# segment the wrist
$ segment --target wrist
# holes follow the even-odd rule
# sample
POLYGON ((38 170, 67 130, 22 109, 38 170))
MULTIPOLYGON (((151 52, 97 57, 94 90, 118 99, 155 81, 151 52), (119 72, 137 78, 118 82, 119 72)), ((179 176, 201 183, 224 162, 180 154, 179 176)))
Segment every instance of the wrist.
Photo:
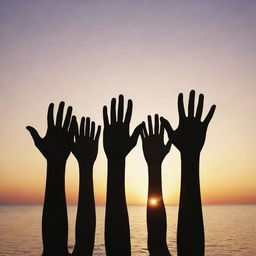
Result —
POLYGON ((148 166, 148 172, 149 190, 149 194, 161 195, 162 193, 162 181, 161 168, 161 164, 157 163, 159 164, 149 165, 148 166))
POLYGON ((120 157, 120 156, 118 157, 109 157, 108 160, 108 165, 113 165, 117 166, 125 164, 125 157, 120 157))
POLYGON ((83 164, 79 164, 79 176, 80 182, 91 182, 93 179, 93 164, 89 164, 81 163, 83 164))
POLYGON ((65 172, 66 160, 65 162, 53 161, 47 161, 47 173, 46 177, 48 186, 50 183, 51 185, 52 186, 64 186, 65 182, 65 172))
POLYGON ((56 160, 58 161, 54 160, 47 160, 47 170, 55 169, 54 170, 56 171, 54 172, 59 171, 65 171, 66 164, 66 160, 60 160, 62 161, 56 160))
POLYGON ((197 151, 181 151, 180 153, 181 159, 196 160, 200 158, 200 150, 199 152, 197 151))
POLYGON ((196 152, 190 153, 186 152, 185 154, 184 151, 181 155, 181 178, 188 177, 190 178, 188 180, 189 182, 196 179, 199 179, 199 167, 200 157, 200 153, 194 153, 196 152))
POLYGON ((88 171, 93 169, 94 161, 93 162, 79 161, 78 160, 79 170, 88 170, 88 171))
POLYGON ((118 180, 119 182, 123 182, 125 178, 125 158, 110 158, 112 159, 108 159, 108 180, 118 180))
POLYGON ((162 160, 158 160, 160 161, 145 161, 147 162, 148 170, 153 169, 159 169, 160 168, 161 169, 162 164, 162 160))

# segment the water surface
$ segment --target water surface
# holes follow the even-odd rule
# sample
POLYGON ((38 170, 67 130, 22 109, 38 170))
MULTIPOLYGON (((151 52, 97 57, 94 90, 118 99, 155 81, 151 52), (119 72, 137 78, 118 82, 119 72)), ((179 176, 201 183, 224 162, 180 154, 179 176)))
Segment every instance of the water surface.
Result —
MULTIPOLYGON (((206 246, 206 256, 251 256, 256 255, 256 205, 224 205, 219 206, 203 206, 205 226, 206 246)), ((42 251, 41 232, 41 222, 42 206, 0 206, 0 255, 6 255, 19 256, 23 255, 34 256, 40 255, 42 251)), ((148 255, 146 241, 147 237, 146 228, 146 210, 145 206, 129 206, 129 213, 131 234, 132 252, 132 256, 139 256, 148 255)), ((176 235, 178 208, 177 206, 166 206, 168 226, 167 242, 173 256, 177 255, 176 250, 176 235)), ((96 236, 94 256, 101 256, 105 255, 104 242, 104 218, 105 206, 96 206, 97 219, 96 236)), ((75 224, 76 210, 75 206, 68 206, 69 222, 69 247, 71 252, 74 245, 75 224)))

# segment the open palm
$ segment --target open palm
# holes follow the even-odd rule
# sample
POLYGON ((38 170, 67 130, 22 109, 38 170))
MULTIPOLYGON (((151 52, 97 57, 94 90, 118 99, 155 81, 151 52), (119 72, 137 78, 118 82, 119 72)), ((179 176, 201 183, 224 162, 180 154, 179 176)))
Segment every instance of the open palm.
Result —
POLYGON ((49 105, 47 118, 48 122, 48 126, 46 134, 44 138, 41 138, 35 128, 28 126, 26 127, 29 131, 33 139, 36 146, 48 161, 66 161, 71 151, 73 143, 73 135, 71 130, 75 120, 73 117, 71 122, 72 108, 71 106, 68 107, 65 119, 62 125, 63 116, 64 102, 60 102, 58 110, 56 120, 56 124, 54 124, 53 112, 54 108, 54 104, 52 103, 49 105))
POLYGON ((170 124, 167 120, 162 117, 161 121, 167 131, 168 135, 172 140, 174 145, 177 147, 180 152, 187 153, 200 153, 201 150, 204 144, 208 125, 214 113, 216 107, 214 104, 211 108, 203 122, 200 117, 202 116, 204 96, 201 93, 199 96, 198 106, 197 107, 196 114, 194 114, 194 105, 195 91, 192 90, 190 93, 188 108, 188 116, 185 115, 183 100, 183 94, 181 93, 179 94, 178 99, 179 123, 177 130, 173 130, 170 124))
POLYGON ((168 153, 170 151, 171 143, 170 139, 166 145, 164 143, 164 128, 162 124, 161 125, 159 130, 159 117, 156 113, 155 118, 154 133, 153 131, 152 120, 151 116, 148 116, 148 129, 147 131, 146 126, 144 122, 143 121, 141 135, 142 139, 142 143, 144 156, 146 161, 150 166, 155 165, 161 164, 165 157, 168 153))
POLYGON ((107 108, 105 105, 103 109, 104 128, 103 139, 104 149, 106 154, 108 158, 114 158, 118 157, 124 158, 131 150, 136 144, 141 129, 141 125, 138 125, 135 129, 132 135, 129 134, 129 129, 132 112, 132 101, 130 100, 128 101, 128 105, 125 117, 123 120, 124 99, 123 95, 120 95, 119 98, 118 110, 116 115, 116 100, 114 97, 111 102, 110 119, 110 123, 107 112, 107 108))
POLYGON ((75 122, 74 129, 75 141, 72 150, 72 152, 80 164, 89 164, 89 165, 93 164, 96 159, 98 151, 98 144, 100 133, 101 128, 99 125, 95 136, 95 124, 94 122, 90 122, 90 118, 86 118, 86 125, 85 124, 85 118, 83 117, 82 117, 80 125, 80 129, 78 129, 78 125, 76 120, 75 122))

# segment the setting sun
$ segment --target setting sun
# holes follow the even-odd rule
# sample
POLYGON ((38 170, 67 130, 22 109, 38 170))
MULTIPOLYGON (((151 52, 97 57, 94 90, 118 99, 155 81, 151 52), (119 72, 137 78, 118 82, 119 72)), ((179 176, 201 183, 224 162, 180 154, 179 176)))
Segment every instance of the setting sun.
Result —
POLYGON ((152 206, 156 206, 157 204, 157 200, 155 199, 150 199, 150 203, 152 206))
POLYGON ((65 255, 84 254, 101 256, 117 254, 142 256, 149 255, 183 255, 189 246, 190 255, 256 256, 255 222, 256 204, 255 143, 256 80, 255 76, 256 40, 256 0, 231 1, 194 0, 190 1, 170 0, 155 1, 107 0, 85 1, 77 0, 33 1, 29 0, 15 1, 1 0, 0 5, 0 99, 1 124, 0 129, 0 220, 5 224, 1 226, 0 255, 28 255, 62 255, 65 248, 65 255), (208 113, 212 105, 216 105, 216 110, 210 124, 208 113), (97 126, 102 127, 96 144, 97 126), (195 95, 189 100, 191 90, 195 91, 195 95), (58 109, 62 100, 66 105, 58 109))

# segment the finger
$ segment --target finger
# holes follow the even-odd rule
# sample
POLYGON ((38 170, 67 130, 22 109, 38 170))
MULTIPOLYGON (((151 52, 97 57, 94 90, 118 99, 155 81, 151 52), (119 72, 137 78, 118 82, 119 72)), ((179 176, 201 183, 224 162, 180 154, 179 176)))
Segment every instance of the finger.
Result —
POLYGON ((183 95, 181 92, 178 97, 178 106, 179 118, 180 120, 185 118, 185 113, 183 99, 183 95))
POLYGON ((133 106, 132 100, 129 99, 128 102, 127 109, 124 122, 127 124, 129 124, 131 119, 132 112, 133 106))
POLYGON ((73 116, 71 122, 70 127, 71 133, 72 131, 74 135, 76 140, 77 141, 79 137, 78 124, 75 116, 73 116))
POLYGON ((80 127, 80 136, 84 136, 84 132, 85 122, 85 117, 83 117, 81 118, 80 127))
POLYGON ((170 150, 172 143, 170 139, 169 139, 166 145, 165 146, 165 151, 167 154, 170 150))
POLYGON ((188 111, 188 117, 192 117, 190 118, 194 117, 194 105, 195 91, 193 90, 191 90, 189 98, 188 111))
POLYGON ((91 125, 91 129, 90 138, 93 139, 94 139, 95 131, 95 122, 92 121, 91 125))
POLYGON ((78 126, 76 118, 76 116, 72 116, 71 122, 70 124, 69 131, 75 138, 77 142, 79 136, 78 131, 78 126))
POLYGON ((140 135, 142 140, 146 139, 145 138, 145 136, 143 128, 141 128, 140 135))
POLYGON ((120 122, 120 124, 123 120, 123 113, 124 105, 123 107, 124 103, 124 99, 123 95, 119 95, 119 99, 118 110, 118 122, 120 122))
POLYGON ((153 135, 153 133, 152 120, 150 114, 148 117, 148 126, 149 136, 153 135))
POLYGON ((133 148, 136 144, 139 136, 141 132, 141 128, 142 126, 140 123, 135 129, 131 137, 131 147, 133 148))
POLYGON ((203 110, 204 96, 203 94, 200 94, 199 97, 197 109, 196 114, 196 118, 199 120, 201 120, 202 112, 203 110))
POLYGON ((162 122, 161 121, 160 128, 160 136, 163 137, 164 135, 164 126, 162 122))
POLYGON ((157 134, 155 135, 159 134, 159 117, 157 113, 155 116, 155 121, 154 134, 157 134))
POLYGON ((111 124, 117 123, 116 122, 116 99, 114 98, 112 98, 111 103, 111 124))
POLYGON ((54 126, 54 120, 53 115, 54 105, 55 104, 51 103, 48 108, 47 121, 48 119, 48 128, 50 128, 54 126))
POLYGON ((90 119, 88 116, 86 119, 85 133, 85 136, 88 137, 89 137, 90 125, 90 119))
POLYGON ((140 135, 143 142, 145 138, 145 136, 143 130, 141 128, 140 135))
POLYGON ((144 136, 144 137, 148 137, 148 133, 146 127, 145 122, 142 122, 142 128, 141 128, 143 132, 144 136))
POLYGON ((105 105, 103 108, 103 117, 104 125, 105 127, 109 125, 109 123, 107 111, 107 107, 105 105))
POLYGON ((95 141, 98 142, 101 130, 101 126, 99 124, 95 138, 95 141))
POLYGON ((63 115, 63 111, 65 103, 63 102, 64 101, 60 102, 57 114, 56 122, 56 126, 61 127, 62 123, 63 115))
POLYGON ((41 141, 42 140, 38 133, 36 129, 30 126, 27 126, 26 128, 30 133, 33 139, 36 146, 39 145, 39 144, 41 141))
POLYGON ((207 115, 203 122, 207 127, 212 118, 214 114, 216 107, 216 105, 212 105, 214 106, 211 106, 210 110, 207 115))
POLYGON ((161 122, 161 123, 166 130, 169 138, 170 139, 173 132, 174 132, 171 126, 171 125, 168 120, 162 117, 160 118, 161 122))
POLYGON ((69 128, 72 112, 72 108, 70 105, 67 110, 67 112, 63 126, 64 129, 67 130, 68 130, 68 126, 69 128))

